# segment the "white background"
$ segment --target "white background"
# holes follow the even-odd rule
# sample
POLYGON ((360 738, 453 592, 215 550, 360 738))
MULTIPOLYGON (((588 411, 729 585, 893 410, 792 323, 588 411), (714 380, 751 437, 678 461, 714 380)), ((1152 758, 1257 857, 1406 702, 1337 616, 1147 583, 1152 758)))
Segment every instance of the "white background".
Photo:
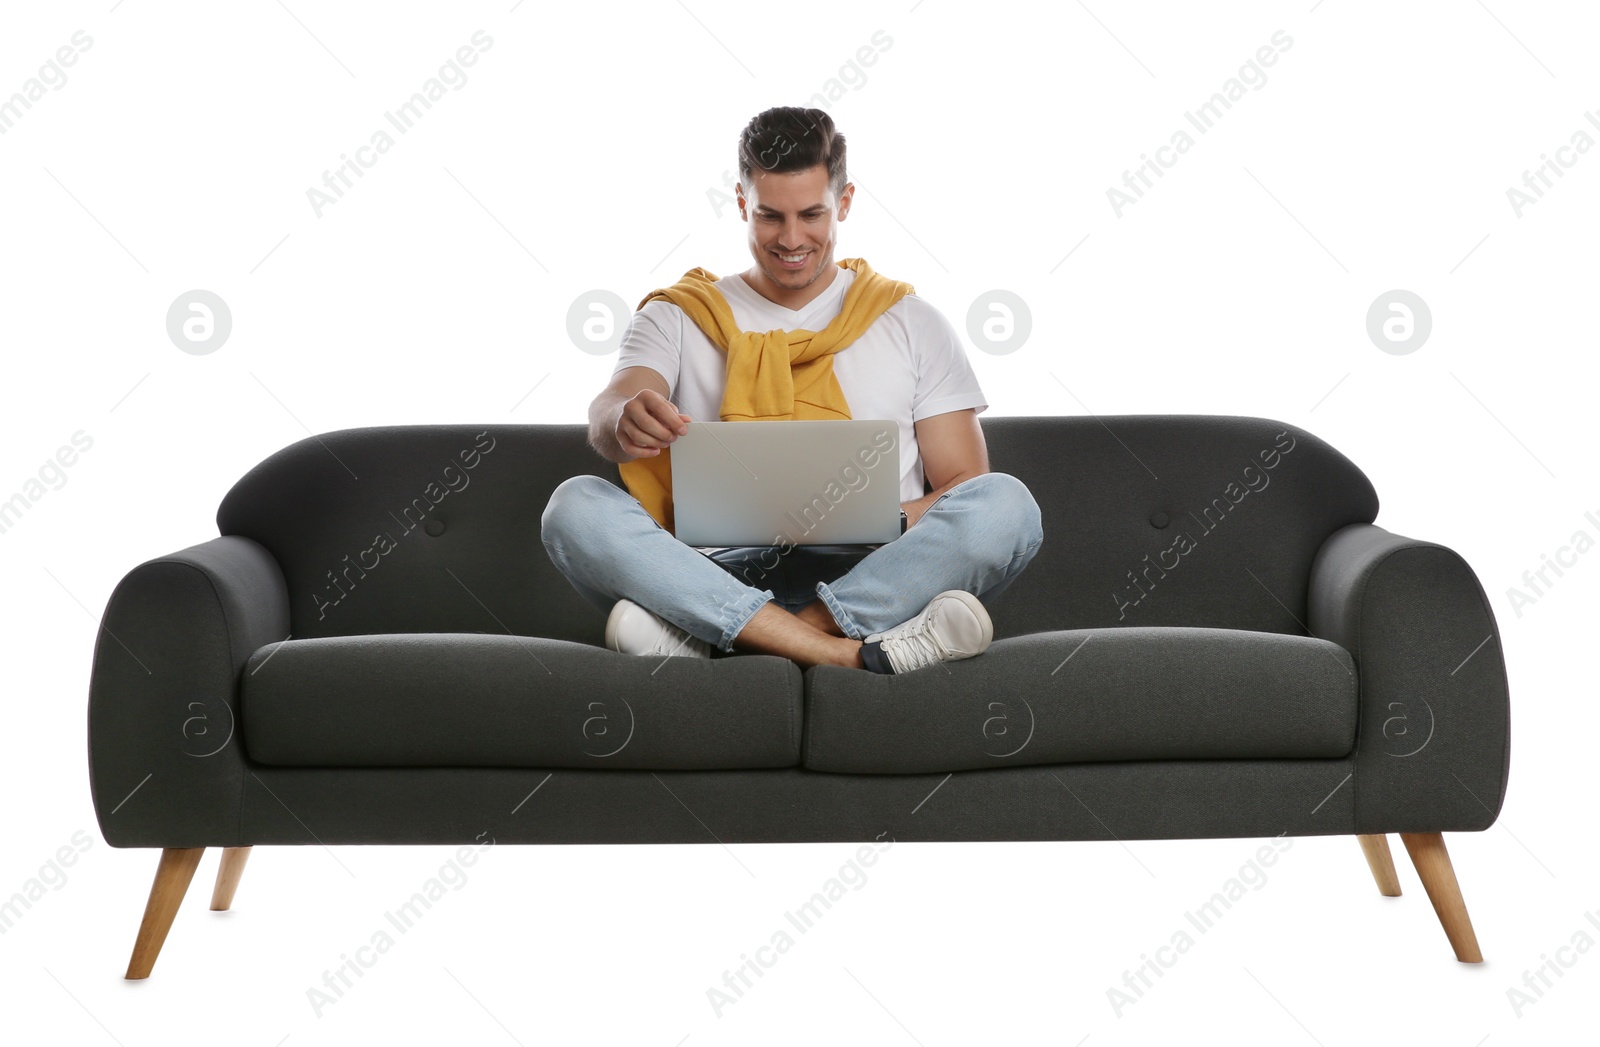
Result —
POLYGON ((80 29, 94 42, 0 139, 0 334, 5 366, 0 498, 10 498, 80 429, 94 444, 0 541, 7 686, 0 897, 20 889, 78 829, 93 840, 68 875, 0 938, 0 1018, 9 1042, 121 1043, 1136 1044, 1551 1044, 1594 1040, 1600 949, 1585 953, 1520 1017, 1506 995, 1600 911, 1600 852, 1594 842, 1595 612, 1600 552, 1589 552, 1520 614, 1506 593, 1600 514, 1594 454, 1597 154, 1587 153, 1519 217, 1506 192, 1600 113, 1589 5, 1494 1, 1189 4, 767 4, 693 0, 618 5, 199 3, 9 5, 0 24, 0 99, 19 89, 80 29), (899 846, 721 1018, 705 994, 847 861, 853 846, 499 847, 320 1018, 305 995, 454 853, 450 847, 260 848, 228 915, 205 910, 218 852, 208 851, 151 980, 122 981, 156 854, 105 846, 89 800, 83 727, 96 623, 116 582, 139 562, 211 538, 219 498, 252 464, 308 434, 372 424, 578 422, 614 364, 568 340, 567 309, 584 292, 607 288, 630 304, 697 264, 720 275, 750 265, 737 209, 713 206, 743 125, 761 108, 809 102, 881 28, 892 43, 827 105, 847 139, 857 195, 838 252, 912 284, 961 328, 980 293, 1007 288, 1030 304, 1032 332, 1013 353, 970 353, 995 414, 1245 413, 1293 422, 1332 442, 1371 476, 1389 529, 1457 548, 1478 573, 1499 617, 1515 708, 1510 791, 1496 827, 1446 837, 1487 962, 1458 965, 1396 837, 1403 898, 1380 898, 1353 838, 1304 838, 1135 1005, 1117 1015, 1106 994, 1251 857, 1264 840, 899 846), (1253 89, 1120 218, 1106 194, 1281 28, 1294 42, 1253 89), (306 195, 481 28, 493 41, 469 74, 320 218, 306 195), (1381 352, 1365 333, 1368 306, 1396 287, 1421 295, 1433 312, 1431 337, 1408 356, 1381 352), (232 311, 232 335, 211 355, 181 353, 165 331, 168 306, 196 287, 221 295, 232 311))

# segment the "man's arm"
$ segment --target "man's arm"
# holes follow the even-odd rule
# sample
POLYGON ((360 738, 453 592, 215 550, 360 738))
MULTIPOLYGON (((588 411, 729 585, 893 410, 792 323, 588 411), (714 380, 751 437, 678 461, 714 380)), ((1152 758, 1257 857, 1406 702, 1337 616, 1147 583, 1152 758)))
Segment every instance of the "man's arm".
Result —
POLYGON ((976 409, 971 408, 923 418, 914 423, 914 432, 926 479, 934 489, 923 497, 901 504, 908 516, 908 525, 914 525, 934 500, 959 483, 990 471, 984 435, 978 422, 976 409))
POLYGON ((659 448, 670 445, 683 430, 689 416, 681 414, 667 399, 670 390, 666 379, 652 367, 633 366, 620 369, 590 405, 588 443, 607 461, 620 462, 659 454, 659 448))

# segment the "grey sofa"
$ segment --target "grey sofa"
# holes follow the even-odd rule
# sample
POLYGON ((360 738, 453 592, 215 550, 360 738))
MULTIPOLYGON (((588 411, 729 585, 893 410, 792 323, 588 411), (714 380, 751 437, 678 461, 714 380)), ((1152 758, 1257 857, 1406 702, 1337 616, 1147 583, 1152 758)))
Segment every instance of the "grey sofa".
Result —
POLYGON ((584 471, 619 481, 576 425, 423 425, 349 429, 302 440, 265 459, 231 487, 216 516, 220 537, 139 564, 113 590, 95 648, 89 698, 89 771, 100 830, 110 846, 162 849, 127 978, 147 977, 205 847, 224 849, 211 908, 227 909, 253 845, 672 843, 1079 840, 1358 835, 1381 892, 1400 893, 1385 833, 1400 833, 1460 961, 1482 959, 1440 833, 1486 830, 1497 819, 1508 775, 1509 692, 1495 620, 1472 569, 1451 549, 1375 527, 1378 499, 1363 472, 1315 435, 1276 421, 1238 416, 985 417, 992 467, 1023 479, 1042 509, 1046 540, 1026 572, 991 605, 996 638, 985 655, 893 677, 749 654, 657 660, 604 649, 603 619, 551 565, 539 537, 540 514, 557 483, 584 471))

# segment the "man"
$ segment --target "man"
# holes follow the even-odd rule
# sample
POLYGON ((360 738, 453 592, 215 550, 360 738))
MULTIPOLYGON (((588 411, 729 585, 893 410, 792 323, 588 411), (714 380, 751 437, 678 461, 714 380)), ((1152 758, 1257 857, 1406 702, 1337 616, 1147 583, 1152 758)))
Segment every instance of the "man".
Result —
POLYGON ((740 137, 736 198, 754 263, 749 270, 717 279, 701 268, 647 297, 629 323, 611 382, 591 403, 589 444, 618 465, 629 491, 589 474, 559 484, 542 516, 542 538, 551 559, 588 602, 610 611, 605 642, 622 653, 711 657, 710 646, 782 655, 802 665, 833 664, 892 674, 983 653, 994 631, 979 594, 997 595, 1026 567, 1042 541, 1039 507, 1020 480, 991 470, 977 414, 988 407, 954 327, 906 284, 879 276, 861 259, 834 260, 838 227, 850 210, 854 187, 846 178, 845 141, 823 110, 779 107, 754 117, 740 137), (669 448, 691 420, 728 418, 862 417, 895 419, 900 429, 902 506, 907 526, 900 539, 875 547, 793 547, 774 559, 776 548, 697 550, 671 534, 669 448), (754 586, 737 580, 759 558, 754 586), (785 367, 784 380, 773 382, 774 363, 785 367), (746 386, 760 380, 771 386, 753 393, 746 386))

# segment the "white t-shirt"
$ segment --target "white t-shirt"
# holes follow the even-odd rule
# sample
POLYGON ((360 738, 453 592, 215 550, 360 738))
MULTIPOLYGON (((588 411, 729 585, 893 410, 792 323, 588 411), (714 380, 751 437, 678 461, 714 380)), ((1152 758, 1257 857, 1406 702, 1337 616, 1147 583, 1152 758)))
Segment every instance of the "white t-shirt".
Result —
MULTIPOLYGON (((915 438, 916 420, 972 407, 980 413, 988 407, 955 327, 933 306, 917 295, 906 295, 877 319, 854 343, 833 354, 833 370, 854 418, 885 418, 897 421, 901 454, 900 501, 912 501, 925 495, 924 469, 915 438)), ((699 421, 718 421, 726 380, 726 356, 677 305, 657 298, 635 313, 625 331, 614 373, 630 366, 648 366, 660 373, 669 385, 669 399, 684 413, 699 421)), ((815 299, 796 311, 781 306, 760 295, 737 273, 719 278, 716 285, 728 303, 738 326, 744 331, 822 330, 841 310, 845 294, 855 279, 855 271, 841 267, 829 286, 815 299)))

